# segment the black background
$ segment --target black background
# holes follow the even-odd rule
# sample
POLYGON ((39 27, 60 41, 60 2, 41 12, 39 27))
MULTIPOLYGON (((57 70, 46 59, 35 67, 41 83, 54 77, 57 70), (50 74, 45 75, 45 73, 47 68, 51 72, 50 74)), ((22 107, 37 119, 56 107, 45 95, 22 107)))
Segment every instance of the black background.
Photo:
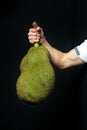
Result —
POLYGON ((57 1, 49 0, 39 1, 17 0, 13 1, 9 0, 7 1, 3 1, 0 4, 0 18, 1 16, 0 25, 0 29, 1 53, 0 57, 1 65, 1 71, 0 100, 0 129, 15 130, 42 130, 49 129, 47 130, 53 129, 53 130, 57 129, 62 130, 67 129, 71 130, 73 129, 80 130, 85 130, 87 127, 87 66, 86 64, 78 66, 63 70, 58 70, 60 69, 54 67, 56 74, 56 81, 55 86, 52 92, 48 98, 42 103, 37 105, 26 104, 18 99, 16 92, 16 82, 18 77, 20 73, 19 67, 20 61, 26 53, 31 46, 28 41, 27 34, 28 30, 31 26, 33 21, 36 20, 43 29, 48 40, 54 47, 66 52, 68 51, 82 42, 87 38, 87 0, 70 0, 64 1, 66 0, 57 1))

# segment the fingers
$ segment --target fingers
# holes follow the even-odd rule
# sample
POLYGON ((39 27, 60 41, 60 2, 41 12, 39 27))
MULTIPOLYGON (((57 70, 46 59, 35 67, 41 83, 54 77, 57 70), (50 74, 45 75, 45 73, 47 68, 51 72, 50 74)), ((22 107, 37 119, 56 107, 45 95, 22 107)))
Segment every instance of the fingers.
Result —
POLYGON ((36 29, 32 28, 30 28, 28 34, 28 38, 29 42, 33 44, 33 43, 38 42, 39 42, 40 38, 40 32, 39 34, 40 28, 38 26, 36 29))

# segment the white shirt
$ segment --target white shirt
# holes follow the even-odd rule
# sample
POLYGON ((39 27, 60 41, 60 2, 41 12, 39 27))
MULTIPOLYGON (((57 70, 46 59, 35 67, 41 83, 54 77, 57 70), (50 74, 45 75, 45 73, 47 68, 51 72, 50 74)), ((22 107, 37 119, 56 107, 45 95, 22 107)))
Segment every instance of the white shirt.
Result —
POLYGON ((85 62, 87 63, 87 40, 85 40, 85 41, 76 47, 75 46, 75 51, 78 56, 85 62))

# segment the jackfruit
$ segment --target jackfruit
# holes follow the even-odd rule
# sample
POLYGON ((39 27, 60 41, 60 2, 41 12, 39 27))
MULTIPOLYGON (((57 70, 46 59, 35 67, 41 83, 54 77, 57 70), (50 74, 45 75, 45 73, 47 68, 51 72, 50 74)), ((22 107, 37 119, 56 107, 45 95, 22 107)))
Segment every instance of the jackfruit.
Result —
POLYGON ((37 42, 37 46, 36 44, 32 47, 30 48, 26 54, 22 59, 20 63, 20 74, 17 80, 16 84, 16 88, 17 94, 20 100, 22 100, 22 101, 34 104, 44 101, 49 95, 54 87, 55 83, 55 71, 53 65, 51 63, 49 56, 50 56, 48 50, 44 47, 41 45, 40 46, 37 42))

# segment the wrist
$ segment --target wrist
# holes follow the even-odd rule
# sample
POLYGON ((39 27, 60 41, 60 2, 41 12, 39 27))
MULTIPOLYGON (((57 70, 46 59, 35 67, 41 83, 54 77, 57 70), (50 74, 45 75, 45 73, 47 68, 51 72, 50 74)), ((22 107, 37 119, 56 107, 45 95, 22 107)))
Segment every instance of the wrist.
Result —
POLYGON ((40 40, 41 45, 45 46, 47 43, 47 41, 45 37, 40 40))

